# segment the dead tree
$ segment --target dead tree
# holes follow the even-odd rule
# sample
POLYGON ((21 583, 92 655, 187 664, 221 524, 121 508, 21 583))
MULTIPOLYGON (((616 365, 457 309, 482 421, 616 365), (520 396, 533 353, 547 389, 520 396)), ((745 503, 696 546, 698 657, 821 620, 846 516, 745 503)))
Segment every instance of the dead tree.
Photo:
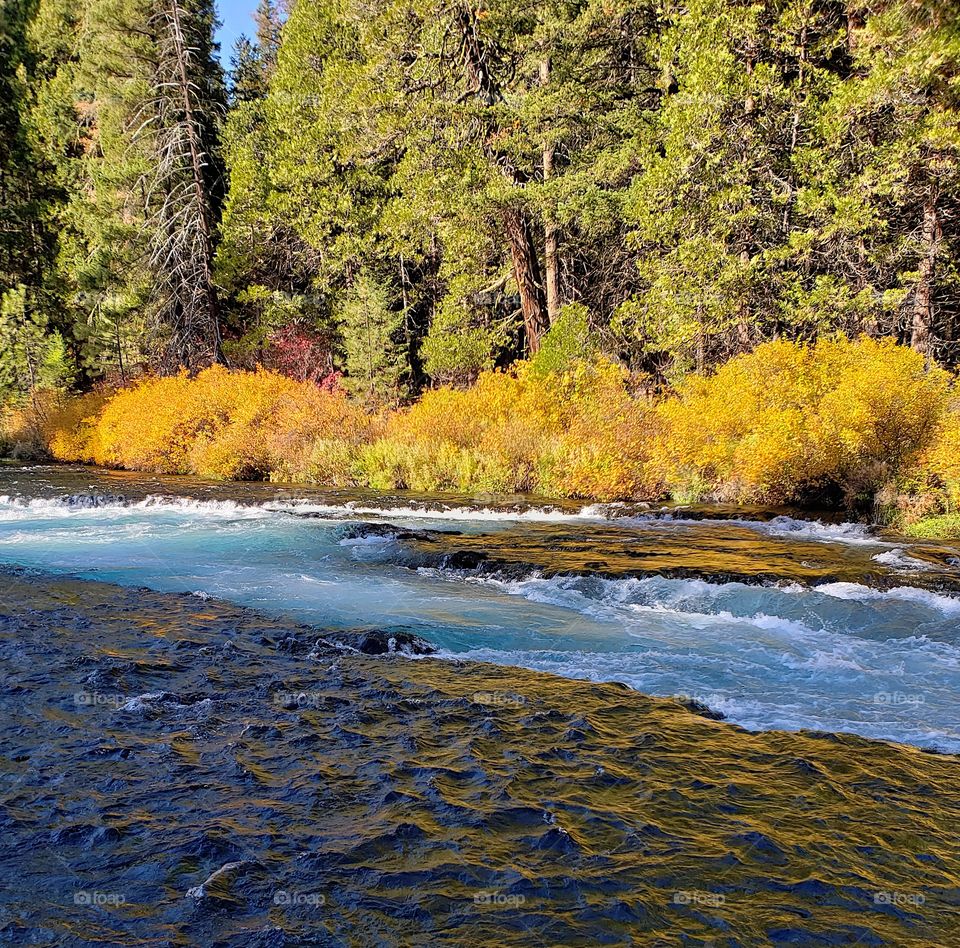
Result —
POLYGON ((193 369, 222 359, 218 298, 212 271, 213 194, 209 181, 209 156, 207 147, 210 101, 200 81, 204 68, 198 48, 192 41, 182 0, 159 0, 150 23, 157 40, 156 70, 143 129, 152 136, 155 164, 146 174, 148 225, 151 235, 151 262, 155 291, 155 311, 165 343, 164 368, 171 371, 181 367, 193 369))

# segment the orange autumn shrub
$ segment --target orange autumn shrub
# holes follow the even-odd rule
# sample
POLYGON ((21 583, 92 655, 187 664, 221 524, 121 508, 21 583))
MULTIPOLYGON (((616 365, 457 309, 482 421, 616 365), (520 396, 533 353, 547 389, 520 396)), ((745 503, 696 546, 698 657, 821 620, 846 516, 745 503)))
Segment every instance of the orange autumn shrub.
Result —
POLYGON ((621 367, 605 360, 581 365, 556 380, 566 411, 548 475, 544 479, 544 492, 604 501, 658 497, 662 488, 648 465, 648 449, 659 422, 653 404, 649 399, 632 395, 627 386, 626 374, 621 367))
POLYGON ((605 360, 595 360, 565 371, 540 374, 523 364, 514 372, 484 372, 473 387, 462 391, 446 386, 426 393, 414 406, 390 416, 383 436, 360 451, 359 466, 364 484, 383 489, 399 488, 491 492, 532 492, 551 495, 614 499, 634 496, 645 488, 643 469, 644 422, 651 418, 649 407, 629 394, 622 369, 605 360))
POLYGON ((960 510, 960 404, 956 404, 944 417, 933 441, 920 457, 904 479, 901 486, 905 494, 899 499, 903 510, 901 521, 908 524, 921 517, 939 514, 957 514, 960 510))
POLYGON ((268 371, 236 372, 215 365, 192 378, 185 373, 171 377, 146 379, 116 394, 99 417, 96 463, 164 473, 187 473, 216 478, 246 479, 265 478, 277 472, 301 472, 317 438, 325 435, 344 440, 363 438, 367 423, 364 413, 342 394, 324 391, 312 383, 295 381, 268 371))
POLYGON ((54 392, 35 392, 28 407, 5 415, 5 439, 23 456, 38 456, 44 449, 54 458, 150 471, 235 479, 305 480, 332 486, 494 493, 524 492, 602 500, 675 498, 779 503, 813 497, 845 500, 856 507, 875 502, 903 525, 956 510, 960 504, 960 409, 950 409, 951 377, 911 350, 888 341, 828 339, 809 346, 775 341, 731 361, 709 376, 691 376, 658 402, 633 395, 622 368, 600 357, 552 368, 523 363, 510 372, 484 372, 470 389, 437 388, 408 408, 372 417, 341 394, 266 371, 246 372, 214 367, 195 375, 144 379, 124 389, 69 398, 54 392))
POLYGON ((35 392, 30 402, 23 404, 3 404, 0 416, 0 445, 4 455, 19 460, 28 460, 41 459, 48 453, 45 433, 41 421, 46 412, 46 408, 53 393, 35 392))
POLYGON ((960 404, 945 419, 934 443, 921 460, 921 466, 930 472, 944 491, 945 505, 948 512, 960 512, 960 404))
POLYGON ((557 426, 555 398, 549 397, 538 382, 522 369, 516 374, 501 372, 483 372, 473 387, 462 391, 446 386, 428 392, 411 408, 394 413, 388 420, 383 436, 360 453, 360 465, 365 482, 375 487, 494 492, 537 491, 537 462, 554 439, 557 426))
POLYGON ((98 441, 93 459, 97 464, 160 473, 188 473, 187 456, 199 426, 190 379, 184 373, 176 376, 144 379, 118 392, 105 407, 97 423, 98 441))
POLYGON ((46 455, 63 462, 91 463, 95 461, 96 426, 100 413, 112 394, 111 389, 103 388, 81 395, 68 395, 55 389, 37 390, 21 407, 8 409, 2 419, 3 438, 22 456, 40 458, 46 455))
POLYGON ((49 413, 43 425, 45 442, 52 457, 57 460, 66 462, 87 463, 95 462, 99 452, 99 441, 98 422, 102 411, 114 394, 113 389, 105 388, 78 396, 59 398, 55 409, 49 413))

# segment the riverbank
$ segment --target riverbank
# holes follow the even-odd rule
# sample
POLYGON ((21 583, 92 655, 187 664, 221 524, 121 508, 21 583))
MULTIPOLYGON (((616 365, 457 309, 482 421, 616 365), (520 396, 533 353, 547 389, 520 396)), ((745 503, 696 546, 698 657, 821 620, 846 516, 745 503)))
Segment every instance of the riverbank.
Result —
POLYGON ((960 531, 960 415, 954 403, 955 380, 910 349, 865 338, 855 341, 825 339, 812 346, 771 342, 726 364, 710 377, 689 376, 668 393, 653 397, 618 367, 602 360, 548 372, 529 362, 512 373, 484 373, 470 389, 436 388, 408 409, 371 411, 342 394, 266 372, 232 372, 217 367, 195 375, 143 380, 126 389, 71 398, 53 395, 5 418, 5 441, 10 452, 157 473, 191 474, 223 479, 313 483, 329 486, 500 494, 517 492, 600 501, 614 500, 829 505, 865 522, 894 523, 918 536, 953 537, 960 531))
POLYGON ((239 937, 249 944, 351 944, 360 930, 390 945, 428 938, 434 943, 597 943, 630 939, 709 941, 925 945, 947 942, 960 924, 957 759, 847 735, 750 733, 614 684, 596 684, 478 663, 366 656, 323 645, 324 632, 196 596, 163 594, 62 577, 5 573, 0 650, 5 668, 3 755, 13 761, 2 847, 8 876, 19 881, 2 895, 4 935, 41 944, 176 939, 200 943, 239 937))

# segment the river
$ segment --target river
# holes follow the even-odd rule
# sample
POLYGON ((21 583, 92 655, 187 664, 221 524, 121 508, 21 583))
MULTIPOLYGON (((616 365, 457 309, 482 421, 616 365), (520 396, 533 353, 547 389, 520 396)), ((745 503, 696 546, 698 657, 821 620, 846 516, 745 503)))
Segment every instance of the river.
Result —
POLYGON ((960 753, 960 552, 950 544, 916 543, 833 518, 806 519, 795 511, 555 502, 523 497, 432 497, 215 483, 76 468, 0 467, 0 558, 3 610, 5 862, 27 890, 0 900, 7 940, 192 944, 619 943, 645 931, 651 944, 874 943, 929 943, 958 923, 957 842, 942 839, 959 810, 954 754, 960 753), (837 829, 868 817, 902 824, 876 831, 837 829), (829 828, 833 842, 816 842, 817 824, 829 828))

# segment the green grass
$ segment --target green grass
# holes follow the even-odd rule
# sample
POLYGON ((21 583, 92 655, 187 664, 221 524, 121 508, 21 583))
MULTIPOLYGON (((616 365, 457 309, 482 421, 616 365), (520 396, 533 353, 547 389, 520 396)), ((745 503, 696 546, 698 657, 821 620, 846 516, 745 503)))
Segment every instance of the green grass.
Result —
POLYGON ((960 514, 945 514, 926 518, 905 527, 903 532, 910 536, 919 538, 940 539, 960 539, 960 514))

